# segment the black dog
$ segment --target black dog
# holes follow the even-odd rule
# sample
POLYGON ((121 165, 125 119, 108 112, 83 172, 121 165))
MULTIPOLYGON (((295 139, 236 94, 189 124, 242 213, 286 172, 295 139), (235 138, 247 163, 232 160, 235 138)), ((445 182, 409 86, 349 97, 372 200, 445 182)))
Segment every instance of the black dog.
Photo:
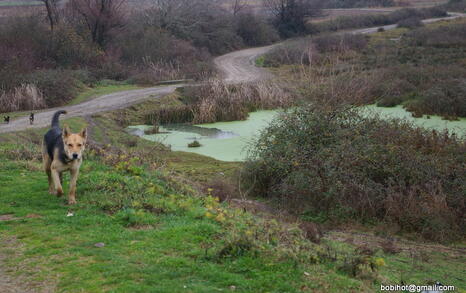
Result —
POLYGON ((34 114, 32 111, 29 118, 30 124, 31 125, 33 125, 34 121, 34 114))
POLYGON ((10 120, 10 116, 5 116, 4 118, 4 122, 7 124, 9 124, 10 120))

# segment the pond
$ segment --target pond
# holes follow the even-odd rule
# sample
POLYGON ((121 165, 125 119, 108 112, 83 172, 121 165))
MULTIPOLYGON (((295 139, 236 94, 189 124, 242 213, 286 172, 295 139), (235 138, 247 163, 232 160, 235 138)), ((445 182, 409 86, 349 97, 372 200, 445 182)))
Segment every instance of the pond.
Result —
POLYGON ((247 148, 253 138, 273 120, 278 111, 259 111, 250 113, 248 119, 243 121, 222 122, 198 125, 166 125, 160 128, 160 132, 169 132, 160 134, 148 135, 143 134, 145 129, 150 129, 151 126, 142 125, 129 127, 131 133, 135 134, 149 140, 161 142, 166 145, 170 145, 173 151, 182 151, 191 152, 212 157, 219 160, 226 161, 243 161, 247 156, 247 148), (187 145, 195 140, 200 141, 201 147, 196 148, 189 148, 187 145))
MULTIPOLYGON (((134 134, 153 141, 157 141, 170 146, 173 151, 184 151, 209 156, 222 161, 244 161, 247 156, 247 149, 253 140, 273 119, 279 112, 279 110, 261 111, 250 113, 248 119, 244 121, 223 122, 198 125, 167 125, 160 127, 160 131, 164 133, 149 135, 144 134, 144 130, 152 128, 150 126, 142 125, 129 127, 129 131, 134 134), (202 146, 195 148, 189 148, 187 145, 195 140, 199 141, 202 146)), ((414 123, 419 126, 430 129, 435 129, 441 131, 445 129, 455 133, 460 137, 466 137, 466 119, 463 118, 458 121, 447 121, 438 116, 434 116, 418 118, 413 118, 410 112, 408 112, 400 106, 390 108, 380 107, 373 105, 362 107, 369 115, 374 113, 379 114, 383 118, 398 118, 405 119, 414 123)))

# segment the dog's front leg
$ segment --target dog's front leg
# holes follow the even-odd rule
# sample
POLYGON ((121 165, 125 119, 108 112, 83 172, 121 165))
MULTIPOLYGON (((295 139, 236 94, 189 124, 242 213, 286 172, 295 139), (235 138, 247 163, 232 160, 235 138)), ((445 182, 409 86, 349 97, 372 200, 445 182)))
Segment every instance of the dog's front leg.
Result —
POLYGON ((68 202, 70 205, 78 203, 76 201, 76 186, 79 173, 79 169, 77 168, 72 168, 70 171, 71 175, 70 182, 70 189, 68 198, 68 202))
POLYGON ((60 175, 57 169, 53 167, 52 166, 51 173, 52 177, 56 193, 57 196, 60 197, 63 195, 63 191, 62 186, 60 180, 60 175))
POLYGON ((46 173, 48 177, 49 193, 51 194, 55 194, 55 192, 53 180, 52 176, 51 171, 49 168, 47 171, 46 169, 46 173))

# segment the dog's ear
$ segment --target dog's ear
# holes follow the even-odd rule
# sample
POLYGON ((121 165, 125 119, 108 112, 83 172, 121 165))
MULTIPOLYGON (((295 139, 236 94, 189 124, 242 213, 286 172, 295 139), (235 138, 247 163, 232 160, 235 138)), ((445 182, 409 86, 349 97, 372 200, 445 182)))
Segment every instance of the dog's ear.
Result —
POLYGON ((85 140, 87 140, 87 136, 88 132, 86 127, 85 127, 80 131, 79 135, 85 140))
POLYGON ((62 137, 65 139, 72 134, 71 133, 69 126, 65 124, 63 130, 62 137))

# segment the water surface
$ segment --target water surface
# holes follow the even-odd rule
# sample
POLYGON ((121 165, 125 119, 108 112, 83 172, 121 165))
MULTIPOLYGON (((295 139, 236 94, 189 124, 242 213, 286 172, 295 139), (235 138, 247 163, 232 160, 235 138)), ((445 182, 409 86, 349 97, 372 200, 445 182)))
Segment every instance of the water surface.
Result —
POLYGON ((270 123, 279 111, 260 111, 250 113, 248 119, 243 121, 222 122, 198 125, 168 125, 160 127, 160 131, 166 133, 151 135, 145 135, 144 130, 152 127, 143 125, 130 127, 131 132, 148 140, 157 141, 170 146, 173 151, 186 151, 208 156, 224 161, 244 161, 247 156, 247 148, 255 136, 270 123), (187 145, 195 140, 199 141, 202 146, 197 148, 189 148, 187 145))
MULTIPOLYGON (((273 119, 279 112, 279 110, 261 111, 250 113, 248 119, 244 121, 223 122, 198 125, 166 125, 159 130, 166 133, 151 135, 145 135, 144 130, 152 127, 143 125, 130 127, 130 132, 149 140, 161 142, 170 146, 173 151, 182 151, 191 152, 212 157, 219 160, 226 161, 244 161, 247 156, 247 149, 253 140, 273 119), (187 145, 195 140, 199 141, 202 146, 197 148, 189 148, 187 145)), ((414 118, 411 113, 407 111, 400 106, 388 108, 371 105, 362 107, 363 111, 369 115, 378 114, 383 119, 398 118, 408 120, 421 127, 441 131, 448 129, 450 133, 454 133, 459 137, 466 138, 466 119, 463 118, 458 121, 447 121, 438 116, 430 116, 430 119, 425 115, 421 118, 414 118)))

